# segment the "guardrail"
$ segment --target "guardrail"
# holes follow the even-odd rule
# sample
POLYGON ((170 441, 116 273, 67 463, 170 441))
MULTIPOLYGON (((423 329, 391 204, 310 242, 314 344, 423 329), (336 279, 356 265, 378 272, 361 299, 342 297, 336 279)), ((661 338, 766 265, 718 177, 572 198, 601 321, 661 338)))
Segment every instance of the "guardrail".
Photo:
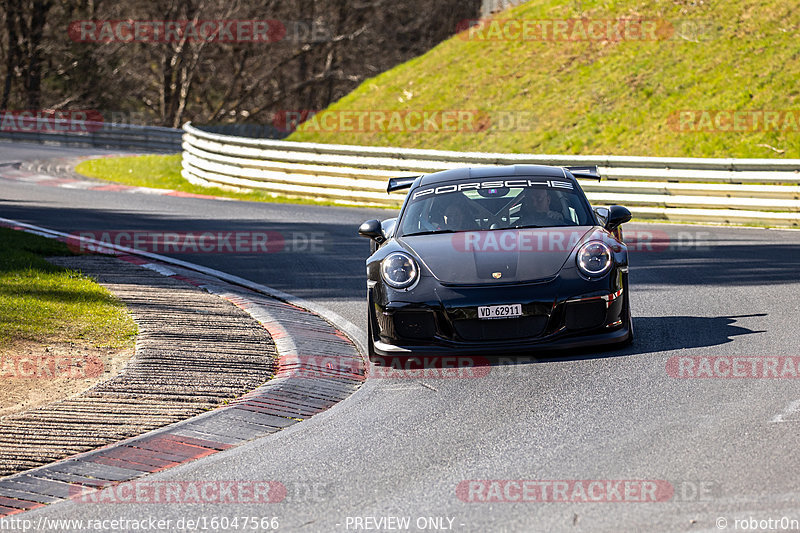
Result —
POLYGON ((181 151, 182 130, 170 128, 67 119, 62 120, 49 118, 23 118, 17 117, 12 128, 0 128, 0 139, 37 143, 131 150, 141 150, 151 152, 175 153, 181 151))
POLYGON ((579 180, 589 199, 595 205, 624 204, 638 218, 694 222, 763 224, 773 226, 800 226, 800 160, 667 158, 612 156, 555 156, 551 155, 449 152, 445 151, 304 143, 228 136, 203 131, 187 123, 184 127, 182 177, 195 184, 243 189, 259 189, 282 195, 317 198, 345 203, 397 207, 403 201, 404 193, 385 193, 388 178, 432 172, 466 166, 527 164, 568 165, 597 165, 603 178, 600 182, 579 180))

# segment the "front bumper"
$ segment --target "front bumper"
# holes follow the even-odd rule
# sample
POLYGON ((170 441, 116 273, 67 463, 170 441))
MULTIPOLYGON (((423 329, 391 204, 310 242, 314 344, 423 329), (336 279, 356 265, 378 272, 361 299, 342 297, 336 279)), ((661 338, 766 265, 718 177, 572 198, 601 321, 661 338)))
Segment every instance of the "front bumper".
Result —
POLYGON ((500 287, 433 287, 434 298, 418 301, 401 301, 377 287, 370 290, 369 299, 372 338, 375 354, 385 356, 417 354, 422 355, 460 354, 483 355, 579 348, 624 343, 631 338, 626 272, 618 271, 598 282, 567 282, 559 278, 541 283, 500 287), (522 304, 522 317, 490 320, 477 318, 477 306, 482 305, 522 304))
POLYGON ((449 343, 445 341, 435 341, 430 344, 396 345, 374 340, 374 352, 379 356, 387 357, 394 356, 421 355, 425 356, 448 355, 454 354, 471 356, 484 355, 520 355, 525 353, 554 350, 563 350, 610 346, 627 342, 631 337, 632 333, 628 323, 621 327, 608 331, 586 335, 579 335, 567 334, 556 337, 539 339, 535 341, 509 342, 489 341, 481 343, 449 343))

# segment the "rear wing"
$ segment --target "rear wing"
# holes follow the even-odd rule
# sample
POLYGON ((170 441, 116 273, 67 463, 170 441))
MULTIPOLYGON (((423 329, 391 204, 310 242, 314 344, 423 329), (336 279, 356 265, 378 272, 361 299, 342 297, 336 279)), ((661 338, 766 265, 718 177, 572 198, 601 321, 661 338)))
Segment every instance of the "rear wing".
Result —
POLYGON ((588 166, 586 167, 563 167, 568 171, 576 178, 594 179, 600 182, 601 178, 597 166, 588 166))
POLYGON ((390 178, 387 188, 387 194, 398 190, 410 188, 414 181, 421 176, 408 176, 410 177, 390 178))

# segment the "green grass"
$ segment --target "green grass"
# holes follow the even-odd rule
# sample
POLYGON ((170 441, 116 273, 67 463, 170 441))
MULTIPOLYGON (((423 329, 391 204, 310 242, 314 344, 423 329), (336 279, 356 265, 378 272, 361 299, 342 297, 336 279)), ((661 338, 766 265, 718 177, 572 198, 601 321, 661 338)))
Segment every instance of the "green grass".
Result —
POLYGON ((776 0, 715 0, 711 2, 643 0, 561 2, 554 0, 533 0, 496 17, 502 19, 656 19, 677 29, 668 38, 646 41, 569 41, 471 40, 462 35, 451 38, 423 55, 369 80, 327 109, 331 111, 475 110, 483 114, 476 131, 374 131, 324 131, 308 122, 288 139, 298 141, 473 151, 564 154, 599 154, 702 157, 800 157, 800 125, 785 131, 718 132, 682 131, 671 125, 678 112, 688 110, 717 110, 800 111, 800 12, 794 5, 776 0), (522 121, 511 128, 497 124, 501 112, 522 121))
POLYGON ((122 303, 100 285, 78 272, 58 267, 46 262, 43 257, 73 255, 64 243, 0 227, 0 347, 13 346, 17 341, 52 342, 81 342, 100 347, 119 348, 132 347, 137 327, 122 303))
MULTIPOLYGON (((135 186, 181 190, 180 187, 192 187, 181 175, 181 157, 179 153, 174 155, 153 155, 122 157, 109 157, 84 161, 76 166, 76 171, 89 177, 108 180, 127 185, 135 186)), ((198 192, 209 194, 205 188, 197 187, 185 192, 198 192)))
POLYGON ((153 155, 99 158, 85 161, 75 167, 76 172, 92 178, 105 180, 127 185, 174 190, 192 194, 206 195, 250 201, 315 205, 334 205, 338 206, 357 205, 340 202, 288 197, 264 191, 236 191, 212 187, 197 186, 186 181, 181 175, 181 154, 173 155, 153 155))

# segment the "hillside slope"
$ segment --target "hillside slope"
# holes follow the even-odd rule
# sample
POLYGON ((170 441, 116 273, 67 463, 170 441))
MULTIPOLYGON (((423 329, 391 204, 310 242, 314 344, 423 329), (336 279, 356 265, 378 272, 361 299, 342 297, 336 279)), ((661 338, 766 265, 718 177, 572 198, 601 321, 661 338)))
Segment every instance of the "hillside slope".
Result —
POLYGON ((778 0, 676 0, 671 2, 624 0, 613 3, 586 1, 563 5, 553 0, 534 0, 496 16, 493 22, 461 33, 423 55, 363 83, 357 89, 302 125, 289 140, 352 144, 511 152, 717 157, 800 157, 800 10, 778 0), (420 121, 422 110, 453 112, 455 123, 420 121), (521 21, 529 22, 529 39, 522 38, 521 21), (629 27, 629 34, 615 32, 621 27, 629 27))

